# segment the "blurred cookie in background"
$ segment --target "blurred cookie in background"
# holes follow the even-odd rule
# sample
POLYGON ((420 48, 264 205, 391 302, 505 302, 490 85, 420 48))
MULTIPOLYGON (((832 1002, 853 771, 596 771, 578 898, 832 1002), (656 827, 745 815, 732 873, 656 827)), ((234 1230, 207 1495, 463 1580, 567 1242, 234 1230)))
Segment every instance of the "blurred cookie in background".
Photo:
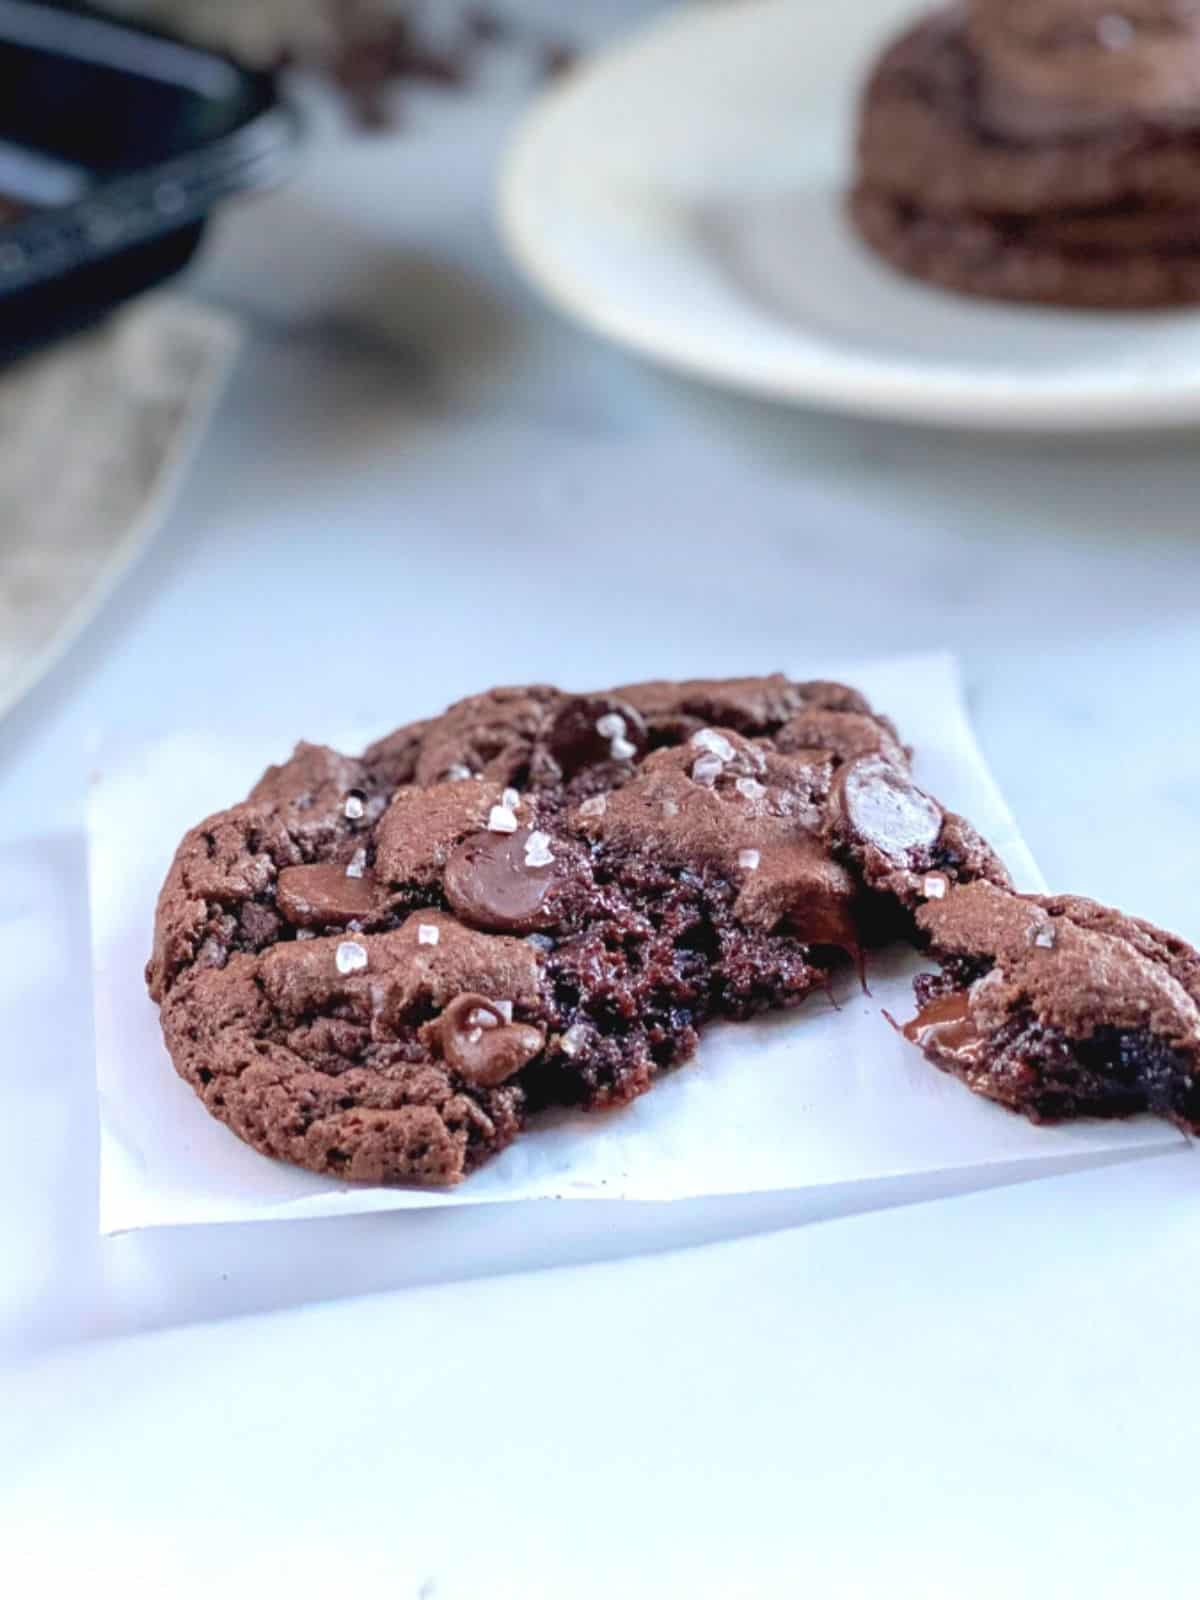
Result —
POLYGON ((868 245, 902 271, 957 291, 1001 298, 1113 310, 1200 303, 1200 7, 1195 0, 1129 0, 1117 9, 1098 0, 971 0, 922 18, 883 53, 868 82, 861 106, 851 217, 868 245))

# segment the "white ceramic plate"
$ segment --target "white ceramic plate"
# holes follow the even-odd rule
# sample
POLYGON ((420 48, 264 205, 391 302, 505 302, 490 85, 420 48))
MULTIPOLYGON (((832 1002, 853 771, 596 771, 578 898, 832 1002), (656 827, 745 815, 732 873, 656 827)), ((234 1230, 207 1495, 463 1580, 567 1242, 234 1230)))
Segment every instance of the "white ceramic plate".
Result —
POLYGON ((861 249, 842 217, 841 196, 847 179, 856 93, 872 54, 916 10, 911 0, 726 0, 677 10, 551 89, 521 126, 502 173, 500 205, 503 232, 517 261, 553 300, 588 326, 676 368, 768 396, 857 412, 947 424, 1019 428, 1130 427, 1200 420, 1200 312, 1098 314, 988 304, 906 281, 861 249))

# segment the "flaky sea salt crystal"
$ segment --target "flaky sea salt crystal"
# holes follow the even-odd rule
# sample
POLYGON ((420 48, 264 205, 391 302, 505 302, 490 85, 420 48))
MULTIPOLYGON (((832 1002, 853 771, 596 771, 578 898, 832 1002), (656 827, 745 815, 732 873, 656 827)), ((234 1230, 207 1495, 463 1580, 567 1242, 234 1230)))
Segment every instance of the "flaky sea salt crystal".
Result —
POLYGON ((342 941, 337 947, 335 958, 337 969, 342 975, 348 975, 366 968, 368 963, 368 953, 365 947, 355 941, 342 941))
POLYGON ((744 777, 738 779, 735 786, 739 794, 745 798, 752 801, 760 799, 767 793, 763 785, 753 778, 744 777))
POLYGON ((496 1010, 501 1016, 506 1023, 511 1023, 513 1019, 513 1002, 507 998, 493 1002, 496 1010))
POLYGON ((761 861, 761 853, 758 849, 749 848, 738 851, 738 863, 741 868, 751 871, 757 870, 761 861))
POLYGON ((298 929, 296 933, 296 939, 299 941, 307 941, 315 938, 316 934, 314 930, 302 929, 298 929))
POLYGON ((445 774, 447 781, 461 781, 469 779, 473 776, 471 769, 466 765, 459 763, 455 763, 448 768, 445 774))
POLYGON ((1095 25, 1096 36, 1102 46, 1107 50, 1116 51, 1127 49, 1135 42, 1136 30, 1132 22, 1124 16, 1114 13, 1107 13, 1098 18, 1095 25))
POLYGON ((419 924, 417 932, 419 945, 430 946, 438 946, 440 938, 440 930, 437 925, 429 924, 419 924))
POLYGON ((692 736, 691 743, 694 747, 714 755, 722 762, 732 761, 736 754, 734 748, 727 739, 713 729, 705 728, 698 731, 692 736))
POLYGON ((549 866, 554 859, 549 835, 539 830, 530 833, 525 845, 524 857, 526 866, 533 868, 549 866))
POLYGON ((544 953, 551 951, 555 948, 555 942, 550 936, 540 933, 533 933, 525 936, 525 942, 544 953))
POLYGON ((501 804, 507 809, 515 812, 520 803, 520 797, 519 792, 514 788, 508 787, 503 790, 501 804))
POLYGON ((352 821, 361 820, 365 813, 365 794, 359 790, 351 790, 345 797, 343 809, 345 818, 352 821))
POLYGON ((517 819, 512 810, 502 805, 495 805, 490 809, 487 826, 488 831, 504 834, 514 833, 518 827, 517 819))
POLYGON ((721 758, 711 753, 705 753, 696 759, 691 770, 692 779, 699 784, 710 787, 714 785, 724 770, 724 764, 721 758))
POLYGON ((631 760, 637 755, 637 747, 627 737, 627 719, 618 713, 610 712, 599 717, 595 724, 596 732, 603 738, 610 742, 609 756, 615 760, 631 760))
POLYGON ((363 878, 366 869, 367 855, 365 847, 360 847, 354 854, 348 863, 345 870, 345 876, 349 878, 363 878))
POLYGON ((1057 941, 1056 930, 1052 924, 1046 924, 1038 927, 1033 935, 1032 942, 1036 947, 1044 949, 1054 949, 1057 941))
POLYGON ((663 817, 668 819, 676 817, 679 813, 679 804, 672 798, 668 797, 663 799, 661 808, 663 817))
POLYGON ((575 1023, 564 1032, 561 1039, 561 1048, 566 1055, 573 1057, 582 1049, 587 1040, 589 1031, 585 1025, 580 1023, 575 1023))
POLYGON ((945 898, 949 884, 948 880, 943 874, 928 874, 923 881, 923 892, 926 899, 937 900, 945 898))
POLYGON ((579 807, 580 816, 590 818, 597 818, 605 815, 607 808, 607 799, 604 793, 587 798, 579 807))

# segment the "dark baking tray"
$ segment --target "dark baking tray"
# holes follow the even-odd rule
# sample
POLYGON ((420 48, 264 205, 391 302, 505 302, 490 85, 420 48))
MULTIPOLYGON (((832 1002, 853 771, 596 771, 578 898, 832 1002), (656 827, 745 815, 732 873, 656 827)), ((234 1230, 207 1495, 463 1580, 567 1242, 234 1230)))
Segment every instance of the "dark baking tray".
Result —
POLYGON ((281 99, 273 74, 248 71, 217 54, 114 21, 81 5, 0 0, 0 197, 25 208, 14 220, 0 222, 0 356, 9 356, 83 323, 182 268, 193 255, 213 206, 234 193, 274 183, 290 168, 301 129, 296 109, 281 99))

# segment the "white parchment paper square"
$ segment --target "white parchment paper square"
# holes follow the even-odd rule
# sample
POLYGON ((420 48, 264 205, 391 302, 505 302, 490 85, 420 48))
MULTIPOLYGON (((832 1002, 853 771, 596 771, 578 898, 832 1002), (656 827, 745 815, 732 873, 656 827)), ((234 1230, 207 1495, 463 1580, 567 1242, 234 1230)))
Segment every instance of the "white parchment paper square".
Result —
MULTIPOLYGON (((871 1180, 1006 1166, 1015 1177, 1044 1164, 1179 1143, 1181 1135, 1150 1119, 1039 1129, 972 1094, 935 1070, 897 1036, 882 1013, 911 1015, 911 977, 921 966, 913 952, 897 949, 873 958, 867 995, 847 973, 838 988, 839 1009, 815 995, 798 1011, 744 1025, 718 1025, 706 1033, 696 1058, 621 1112, 549 1117, 455 1191, 364 1188, 339 1183, 263 1158, 212 1119, 171 1067, 143 981, 156 896, 178 840, 195 821, 243 796, 269 761, 285 758, 291 742, 184 733, 134 750, 102 749, 91 794, 89 828, 101 1159, 100 1223, 103 1233, 166 1225, 315 1217, 368 1211, 541 1198, 666 1200, 777 1189, 819 1189, 871 1180)), ((915 750, 916 777, 946 804, 970 817, 1006 859, 1021 888, 1042 888, 1041 878, 971 734, 952 660, 920 656, 847 668, 806 662, 802 675, 845 678, 891 715, 915 750)))

